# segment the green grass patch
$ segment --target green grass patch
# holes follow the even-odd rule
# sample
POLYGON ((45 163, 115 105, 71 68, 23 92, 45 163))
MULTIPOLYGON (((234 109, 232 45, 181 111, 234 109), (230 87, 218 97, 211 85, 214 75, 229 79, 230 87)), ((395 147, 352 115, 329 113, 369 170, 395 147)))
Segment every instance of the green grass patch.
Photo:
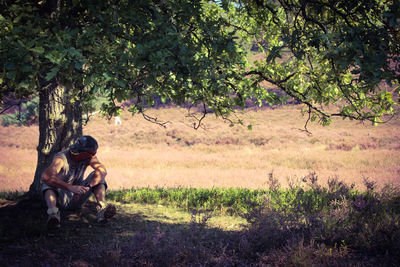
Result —
POLYGON ((300 186, 284 189, 278 188, 265 190, 261 190, 241 188, 211 188, 207 189, 203 188, 135 188, 124 190, 111 191, 107 193, 107 198, 114 201, 124 203, 130 203, 155 204, 178 207, 188 211, 193 210, 199 210, 210 211, 232 215, 239 215, 251 211, 254 207, 263 205, 267 202, 275 208, 279 210, 284 210, 290 207, 295 207, 300 209, 304 212, 319 212, 326 208, 334 202, 344 198, 355 199, 360 193, 352 188, 347 186, 342 183, 332 181, 329 188, 313 185, 308 188, 304 188, 300 186))
POLYGON ((192 188, 140 188, 136 189, 122 190, 109 192, 107 196, 109 200, 126 203, 130 202, 150 204, 156 204, 173 206, 181 208, 185 210, 202 210, 226 213, 231 214, 237 214, 245 212, 250 209, 253 203, 261 203, 263 196, 268 192, 265 190, 258 190, 238 188, 214 188, 210 189, 192 188))

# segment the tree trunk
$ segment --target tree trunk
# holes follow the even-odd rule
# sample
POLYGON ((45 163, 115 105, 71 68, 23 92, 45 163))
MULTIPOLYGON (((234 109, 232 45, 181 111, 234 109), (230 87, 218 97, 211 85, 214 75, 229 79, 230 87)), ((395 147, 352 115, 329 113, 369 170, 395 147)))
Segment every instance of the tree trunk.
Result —
POLYGON ((32 196, 36 196, 40 195, 41 177, 42 173, 51 163, 54 155, 58 152, 65 149, 75 141, 78 137, 82 135, 82 113, 81 104, 79 100, 71 101, 70 92, 72 88, 61 85, 57 83, 53 83, 41 89, 39 93, 40 98, 39 107, 39 143, 37 148, 38 154, 38 160, 33 183, 31 184, 28 195, 32 196))

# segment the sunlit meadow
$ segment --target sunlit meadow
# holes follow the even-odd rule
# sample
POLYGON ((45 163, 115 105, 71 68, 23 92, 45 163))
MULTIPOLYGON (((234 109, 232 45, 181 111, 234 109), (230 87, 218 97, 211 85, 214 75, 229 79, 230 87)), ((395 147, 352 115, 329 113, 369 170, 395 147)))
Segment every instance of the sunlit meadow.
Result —
MULTIPOLYGON (((116 126, 113 119, 109 120, 100 116, 93 117, 84 128, 84 134, 95 136, 99 143, 98 157, 107 167, 109 188, 116 189, 138 187, 195 187, 199 188, 226 187, 267 188, 268 174, 273 173, 283 186, 295 184, 308 174, 314 171, 323 185, 329 179, 337 177, 349 184, 353 183, 363 189, 363 179, 375 181, 379 184, 389 183, 400 184, 400 122, 395 119, 377 127, 353 121, 337 119, 327 128, 314 123, 307 124, 308 134, 304 129, 307 118, 302 116, 299 106, 286 106, 277 108, 251 109, 236 114, 246 123, 234 127, 209 113, 203 121, 200 129, 194 131, 192 118, 187 117, 187 110, 180 108, 149 109, 148 114, 163 122, 168 122, 165 128, 147 121, 140 116, 132 117, 130 113, 124 111, 121 116, 122 124, 116 126), (247 124, 252 124, 252 131, 248 130, 247 124)), ((33 178, 37 157, 38 127, 0 127, 0 191, 27 190, 33 178)))

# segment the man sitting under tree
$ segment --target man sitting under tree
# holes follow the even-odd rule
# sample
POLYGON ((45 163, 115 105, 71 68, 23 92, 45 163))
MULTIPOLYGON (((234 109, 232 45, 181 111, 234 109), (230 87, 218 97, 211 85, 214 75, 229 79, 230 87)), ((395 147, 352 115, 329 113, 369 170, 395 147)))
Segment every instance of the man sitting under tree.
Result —
POLYGON ((51 164, 42 174, 42 186, 41 191, 48 208, 47 211, 48 216, 47 225, 51 228, 56 228, 60 227, 60 213, 59 208, 65 210, 76 210, 81 208, 93 193, 97 201, 97 222, 104 222, 106 219, 114 216, 116 212, 115 206, 106 202, 105 197, 107 186, 105 179, 107 173, 105 167, 98 159, 95 155, 97 151, 98 145, 97 141, 91 136, 81 136, 77 141, 66 150, 60 152, 55 155, 51 164), (85 171, 89 165, 95 170, 90 173, 86 179, 83 179, 85 171))

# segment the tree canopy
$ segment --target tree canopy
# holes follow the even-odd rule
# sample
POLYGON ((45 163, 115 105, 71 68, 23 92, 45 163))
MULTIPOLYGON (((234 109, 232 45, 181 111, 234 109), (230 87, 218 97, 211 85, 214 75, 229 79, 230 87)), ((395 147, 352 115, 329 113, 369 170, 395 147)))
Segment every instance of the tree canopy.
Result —
POLYGON ((378 1, 372 0, 354 1, 306 0, 297 1, 285 0, 276 1, 243 1, 245 11, 254 22, 255 28, 254 33, 268 44, 264 51, 267 59, 259 63, 249 73, 257 80, 266 80, 276 85, 288 95, 305 104, 312 119, 319 117, 323 123, 329 123, 332 116, 371 121, 375 123, 380 122, 384 114, 395 114, 395 108, 398 104, 400 44, 400 7, 398 1, 378 1), (324 106, 339 104, 340 109, 334 113, 324 112, 324 106), (278 60, 288 49, 290 57, 284 60, 278 60))
MULTIPOLYGON (((164 102, 168 99, 181 103, 188 101, 195 103, 205 103, 221 115, 225 114, 237 101, 229 95, 232 91, 230 81, 237 71, 244 68, 246 61, 245 55, 237 42, 236 30, 229 25, 229 16, 217 4, 201 1, 87 1, 3 1, 1 7, 1 52, 2 72, 0 77, 1 87, 1 97, 12 92, 17 98, 30 96, 50 83, 60 83, 71 87, 70 96, 71 101, 77 98, 84 103, 88 103, 97 93, 108 97, 109 102, 102 107, 107 114, 116 114, 120 107, 115 103, 128 99, 137 99, 136 103, 130 108, 132 112, 143 112, 145 105, 152 105, 155 96, 159 96, 164 102)), ((241 84, 236 84, 236 91, 241 88, 241 84)))
POLYGON ((130 1, 63 1, 59 0, 37 1, 21 1, 2 1, 0 18, 1 52, 0 97, 12 93, 18 98, 32 96, 48 84, 56 81, 72 88, 69 92, 71 101, 78 99, 85 105, 98 94, 107 96, 109 102, 102 107, 107 114, 116 114, 120 108, 117 103, 127 99, 137 99, 130 109, 133 113, 142 112, 145 107, 154 103, 154 96, 180 103, 189 102, 211 108, 217 115, 226 116, 236 107, 243 107, 247 98, 259 103, 279 103, 290 97, 304 104, 312 119, 320 118, 322 123, 329 123, 332 116, 338 116, 380 122, 383 115, 394 113, 398 98, 400 41, 399 26, 399 2, 374 0, 355 1, 305 0, 238 1, 152 1, 148 0, 130 1), (266 57, 250 66, 246 59, 246 44, 255 40, 260 41, 260 50, 266 57), (268 90, 259 84, 265 80, 285 93, 268 90), (340 109, 333 113, 324 112, 324 106, 339 103, 340 109))

